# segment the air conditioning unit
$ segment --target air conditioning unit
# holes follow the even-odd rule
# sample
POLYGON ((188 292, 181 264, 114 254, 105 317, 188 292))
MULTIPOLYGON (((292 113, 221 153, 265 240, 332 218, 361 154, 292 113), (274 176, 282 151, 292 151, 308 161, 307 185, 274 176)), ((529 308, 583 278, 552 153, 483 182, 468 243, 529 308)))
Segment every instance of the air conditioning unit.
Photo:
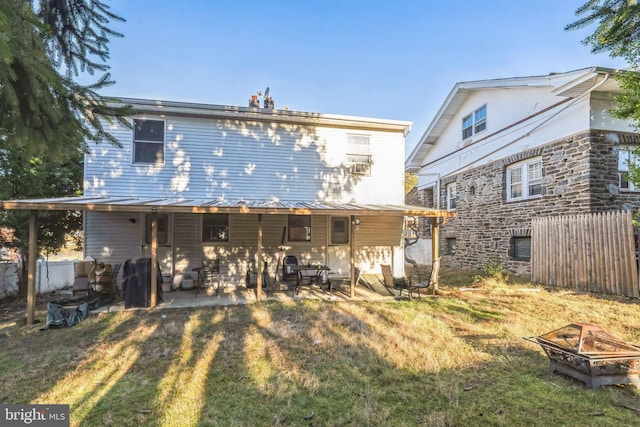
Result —
POLYGON ((350 174, 364 175, 368 175, 370 172, 371 167, 370 163, 363 162, 359 162, 357 163, 352 163, 348 165, 347 169, 350 174))

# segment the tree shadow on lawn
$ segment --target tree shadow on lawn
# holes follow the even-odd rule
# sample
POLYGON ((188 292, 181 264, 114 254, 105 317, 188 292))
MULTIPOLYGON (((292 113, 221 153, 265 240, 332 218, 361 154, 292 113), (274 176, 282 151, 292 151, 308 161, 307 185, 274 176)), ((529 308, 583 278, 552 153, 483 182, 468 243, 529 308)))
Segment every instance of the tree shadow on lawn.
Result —
POLYGON ((270 302, 244 306, 126 312, 99 316, 80 329, 69 328, 25 337, 31 347, 44 353, 53 336, 67 344, 50 348, 55 354, 48 359, 19 352, 19 344, 9 348, 13 358, 28 356, 26 367, 41 361, 65 358, 55 374, 45 372, 47 367, 33 367, 31 381, 44 381, 24 395, 10 390, 8 402, 70 403, 73 425, 310 425, 455 425, 484 423, 502 425, 524 422, 552 425, 575 411, 583 417, 583 425, 592 421, 585 413, 607 409, 607 420, 627 425, 637 417, 626 409, 611 410, 617 398, 634 403, 626 387, 604 387, 593 392, 576 381, 546 373, 547 358, 523 344, 504 343, 455 329, 441 320, 428 304, 415 303, 371 304, 307 302, 293 303, 270 302), (460 354, 443 351, 453 340, 460 354), (394 315, 396 310, 405 310, 401 321, 394 315))

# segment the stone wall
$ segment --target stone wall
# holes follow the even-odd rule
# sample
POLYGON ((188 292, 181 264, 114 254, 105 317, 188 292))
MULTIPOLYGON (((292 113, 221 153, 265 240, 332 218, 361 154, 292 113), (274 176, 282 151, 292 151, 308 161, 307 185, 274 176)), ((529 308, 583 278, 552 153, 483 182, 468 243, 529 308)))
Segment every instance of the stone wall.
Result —
MULTIPOLYGON (((531 218, 535 216, 553 216, 616 210, 636 210, 640 205, 640 193, 621 192, 618 187, 618 146, 638 144, 638 134, 604 133, 592 131, 565 138, 531 150, 444 178, 441 182, 440 200, 443 207, 446 203, 446 184, 456 182, 457 188, 457 217, 448 219, 445 225, 441 226, 440 251, 442 265, 455 268, 480 269, 490 261, 496 259, 512 273, 525 276, 530 275, 530 262, 511 258, 512 237, 530 235, 531 218), (510 165, 539 155, 542 160, 544 181, 541 197, 522 201, 506 202, 506 168, 510 165), (455 252, 448 251, 455 241, 455 252)), ((423 198, 429 198, 431 189, 424 191, 423 198)))

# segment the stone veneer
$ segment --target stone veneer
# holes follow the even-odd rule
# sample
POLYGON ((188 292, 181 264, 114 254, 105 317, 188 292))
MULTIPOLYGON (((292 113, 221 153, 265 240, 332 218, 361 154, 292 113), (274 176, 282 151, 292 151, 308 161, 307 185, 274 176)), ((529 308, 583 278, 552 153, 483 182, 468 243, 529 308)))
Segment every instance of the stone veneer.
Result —
MULTIPOLYGON (((540 147, 441 179, 441 206, 446 206, 446 185, 452 182, 457 183, 457 217, 449 219, 440 229, 440 253, 443 266, 458 268, 480 269, 496 256, 510 272, 525 276, 530 275, 530 262, 513 259, 510 255, 513 236, 530 236, 531 218, 535 216, 552 216, 599 212, 613 210, 636 210, 640 205, 640 193, 620 192, 618 185, 618 145, 640 145, 639 134, 597 131, 593 130, 561 139, 540 147), (542 197, 522 201, 506 202, 506 169, 509 165, 541 155, 544 175, 542 197), (447 238, 455 238, 456 249, 454 254, 447 254, 447 238)), ((433 189, 425 189, 418 197, 423 199, 433 194, 433 189)), ((422 202, 427 206, 436 204, 422 202)))

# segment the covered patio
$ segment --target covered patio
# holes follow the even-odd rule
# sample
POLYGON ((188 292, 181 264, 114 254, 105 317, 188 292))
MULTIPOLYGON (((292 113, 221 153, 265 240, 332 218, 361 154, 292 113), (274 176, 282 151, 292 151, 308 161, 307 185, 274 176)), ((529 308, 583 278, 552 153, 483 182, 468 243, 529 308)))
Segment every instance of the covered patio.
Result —
MULTIPOLYGON (((35 275, 38 250, 37 232, 38 228, 38 211, 62 210, 77 211, 144 213, 151 214, 151 240, 150 251, 151 265, 156 265, 158 258, 158 226, 157 215, 164 213, 188 213, 193 214, 222 213, 246 215, 253 214, 257 219, 257 250, 256 259, 262 260, 263 236, 262 220, 265 215, 343 215, 351 219, 350 264, 347 298, 352 300, 356 298, 355 267, 354 255, 355 229, 359 219, 365 217, 431 217, 432 231, 432 259, 434 263, 439 262, 439 248, 438 227, 449 217, 455 216, 455 212, 402 204, 353 204, 321 202, 240 201, 232 202, 215 199, 188 199, 121 197, 99 197, 81 196, 64 198, 12 200, 2 201, 2 208, 10 210, 22 209, 30 211, 28 273, 27 324, 33 324, 35 319, 35 275)), ((250 301, 252 293, 257 303, 266 298, 262 274, 258 274, 256 289, 235 289, 233 295, 229 294, 226 301, 250 301)), ((156 307, 159 302, 156 286, 151 286, 150 308, 156 307)), ((172 304, 183 304, 200 305, 194 300, 177 298, 172 302, 162 302, 168 306, 172 304)), ((151 269, 151 283, 157 283, 157 273, 155 269, 151 269)), ((294 298, 303 298, 308 290, 299 294, 294 298)), ((267 298, 278 298, 277 292, 267 298)), ((436 279, 434 291, 438 289, 436 279)), ((285 292, 285 298, 292 299, 285 292)), ((337 292, 333 297, 338 298, 337 292)))
MULTIPOLYGON (((195 289, 185 290, 175 290, 163 293, 163 300, 156 305, 156 309, 169 309, 176 308, 230 306, 258 303, 256 289, 248 289, 244 287, 229 286, 221 288, 218 294, 211 288, 205 288, 204 292, 200 291, 196 297, 195 289)), ((298 294, 294 294, 290 291, 284 289, 270 292, 262 291, 262 301, 294 302, 311 299, 338 302, 371 302, 394 301, 397 297, 390 295, 382 295, 369 288, 356 284, 355 296, 350 297, 349 283, 345 283, 331 292, 316 285, 310 286, 303 286, 298 294)), ((95 313, 121 311, 125 309, 123 300, 103 306, 91 312, 95 313)))

